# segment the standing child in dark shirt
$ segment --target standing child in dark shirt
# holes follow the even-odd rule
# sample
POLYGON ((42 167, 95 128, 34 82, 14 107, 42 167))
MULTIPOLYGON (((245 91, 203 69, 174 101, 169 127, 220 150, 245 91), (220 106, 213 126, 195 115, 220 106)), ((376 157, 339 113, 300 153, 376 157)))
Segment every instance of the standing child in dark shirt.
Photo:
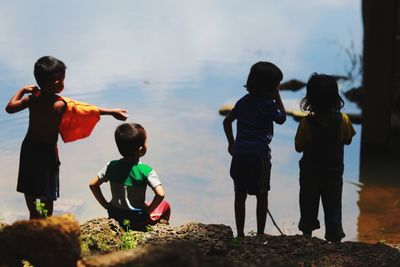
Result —
POLYGON ((223 122, 224 130, 228 140, 228 151, 233 156, 231 164, 230 174, 234 182, 235 198, 234 205, 237 234, 238 237, 244 237, 245 209, 245 205, 247 194, 252 195, 256 195, 257 201, 256 213, 257 219, 257 234, 264 234, 266 219, 268 208, 268 192, 270 188, 271 156, 271 151, 269 145, 273 136, 273 122, 280 124, 284 123, 286 119, 285 109, 279 93, 279 84, 283 77, 281 70, 275 65, 269 62, 258 62, 252 66, 247 80, 246 87, 249 93, 244 96, 236 103, 234 108, 226 117, 223 122), (233 135, 232 124, 237 119, 237 134, 235 139, 233 135))
POLYGON ((318 219, 319 202, 321 198, 324 212, 326 232, 325 239, 332 242, 340 242, 345 235, 342 226, 342 215, 341 204, 343 181, 342 177, 344 168, 343 159, 344 145, 350 144, 355 133, 348 116, 340 111, 344 103, 338 92, 338 86, 334 78, 327 75, 313 73, 307 84, 307 94, 301 102, 301 109, 309 112, 309 115, 302 119, 298 127, 295 139, 295 150, 304 153, 299 163, 300 167, 300 210, 301 216, 299 224, 299 228, 305 236, 311 237, 312 231, 321 228, 318 219))
MULTIPOLYGON (((25 199, 30 215, 30 219, 42 217, 36 209, 35 202, 38 198, 45 203, 45 207, 48 211, 47 215, 51 217, 53 210, 53 201, 57 199, 59 195, 59 163, 57 144, 61 121, 67 107, 66 101, 58 95, 64 88, 64 83, 66 66, 62 61, 50 56, 44 56, 37 60, 34 67, 34 74, 38 87, 34 85, 28 85, 18 90, 10 100, 6 108, 7 113, 14 113, 29 108, 29 123, 28 130, 21 147, 17 191, 24 193, 25 199)), ((120 109, 96 108, 99 115, 111 115, 119 120, 127 119, 126 110, 120 109)))

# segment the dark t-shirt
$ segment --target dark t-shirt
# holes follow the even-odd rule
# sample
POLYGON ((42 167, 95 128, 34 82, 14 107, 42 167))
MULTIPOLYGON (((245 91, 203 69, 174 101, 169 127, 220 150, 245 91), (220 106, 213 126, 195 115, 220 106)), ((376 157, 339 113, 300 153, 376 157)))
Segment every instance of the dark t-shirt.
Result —
POLYGON ((273 136, 273 122, 280 124, 284 123, 286 119, 286 113, 279 110, 274 100, 250 94, 247 94, 236 103, 231 113, 232 117, 237 120, 237 135, 235 141, 235 155, 240 154, 265 155, 266 154, 270 156, 270 149, 269 145, 273 136))

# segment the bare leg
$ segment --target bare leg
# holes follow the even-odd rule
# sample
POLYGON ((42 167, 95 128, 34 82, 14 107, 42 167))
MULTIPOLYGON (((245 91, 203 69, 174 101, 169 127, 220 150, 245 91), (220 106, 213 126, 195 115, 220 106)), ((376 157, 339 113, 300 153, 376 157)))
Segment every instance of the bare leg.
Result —
POLYGON ((303 235, 304 236, 308 238, 311 238, 312 236, 312 232, 310 231, 311 232, 306 231, 302 231, 303 235))
POLYGON ((36 202, 36 197, 32 196, 33 195, 24 194, 27 207, 28 207, 29 213, 29 219, 36 219, 41 218, 41 216, 37 210, 36 211, 36 207, 35 200, 36 202))
POLYGON ((256 196, 257 200, 256 214, 257 218, 257 234, 264 234, 266 222, 267 213, 268 209, 268 192, 264 192, 266 193, 262 193, 256 196))
POLYGON ((247 193, 235 193, 235 203, 234 201, 235 216, 237 232, 237 236, 240 237, 244 237, 244 233, 245 215, 245 208, 246 208, 245 204, 247 196, 247 193))

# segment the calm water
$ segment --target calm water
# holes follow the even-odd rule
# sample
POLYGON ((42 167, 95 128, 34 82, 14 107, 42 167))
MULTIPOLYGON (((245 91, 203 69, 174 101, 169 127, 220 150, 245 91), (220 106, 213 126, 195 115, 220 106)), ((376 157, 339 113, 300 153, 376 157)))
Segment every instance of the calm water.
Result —
MULTIPOLYGON (((337 74, 343 74, 351 67, 343 49, 354 46, 354 53, 360 53, 362 34, 360 1, 337 1, 311 0, 303 1, 303 9, 294 8, 289 0, 280 1, 252 1, 251 6, 244 1, 194 1, 185 5, 178 1, 165 1, 155 4, 138 1, 119 1, 115 6, 106 1, 60 1, 56 4, 51 1, 36 1, 28 4, 21 1, 0 4, 0 34, 7 37, 0 41, 0 95, 3 108, 15 90, 26 84, 34 83, 32 72, 34 62, 38 57, 49 54, 62 59, 67 65, 66 86, 63 95, 106 107, 121 107, 129 110, 129 121, 141 123, 148 131, 149 150, 143 160, 155 168, 164 184, 172 209, 172 224, 177 225, 190 221, 228 224, 234 228, 233 207, 233 185, 229 175, 230 157, 226 150, 227 144, 222 128, 222 118, 217 111, 222 104, 233 103, 245 93, 243 86, 250 66, 258 60, 273 61, 283 69, 285 80, 294 78, 305 80, 314 71, 337 74)), ((80 221, 106 215, 89 191, 88 182, 107 161, 119 157, 113 138, 113 132, 119 122, 104 116, 90 138, 69 144, 59 143, 61 166, 61 197, 56 203, 56 213, 73 212, 80 221)), ((355 126, 357 133, 351 146, 346 147, 343 202, 343 219, 347 240, 362 240, 377 241, 399 231, 394 226, 383 226, 378 223, 398 209, 399 188, 386 184, 363 187, 360 178, 360 126, 355 126), (384 209, 369 198, 369 191, 386 197, 385 203, 393 202, 394 208, 384 209), (377 219, 376 225, 365 227, 369 221, 377 219)), ((294 151, 293 142, 297 122, 290 118, 283 126, 276 126, 272 145, 273 163, 270 199, 270 209, 280 227, 288 234, 296 234, 299 215, 298 200, 298 161, 301 156, 294 151)), ((0 182, 0 218, 9 222, 27 217, 23 196, 15 191, 20 144, 26 132, 28 112, 24 111, 12 116, 0 111, 0 167, 2 171, 0 182)), ((250 197, 247 206, 246 230, 255 230, 255 199, 250 197)), ((284 104, 294 110, 304 93, 283 92, 284 104)), ((350 102, 345 108, 345 112, 361 112, 350 102)), ((268 218, 267 232, 278 234, 268 218)), ((324 228, 314 233, 322 238, 324 228)), ((103 189, 108 194, 108 184, 103 189)))

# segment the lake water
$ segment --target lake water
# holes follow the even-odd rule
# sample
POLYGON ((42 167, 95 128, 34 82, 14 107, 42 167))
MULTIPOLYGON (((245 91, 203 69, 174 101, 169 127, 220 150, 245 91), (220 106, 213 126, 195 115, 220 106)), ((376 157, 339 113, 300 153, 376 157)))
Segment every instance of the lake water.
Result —
MULTIPOLYGON (((140 1, 119 1, 112 4, 108 1, 48 1, 31 2, 15 1, 0 4, 0 33, 3 37, 0 43, 0 95, 3 109, 14 92, 23 85, 34 83, 33 64, 42 55, 53 55, 64 61, 68 67, 63 95, 105 107, 121 107, 129 110, 129 121, 141 123, 148 131, 148 153, 142 160, 156 169, 164 185, 172 210, 171 225, 179 225, 189 221, 228 224, 234 229, 233 186, 229 173, 230 159, 218 109, 224 104, 234 103, 247 91, 243 88, 250 66, 260 60, 273 61, 284 71, 284 80, 295 78, 305 81, 313 71, 334 74, 344 74, 352 67, 344 49, 351 49, 356 55, 362 51, 361 1, 337 1, 311 0, 302 1, 302 8, 294 7, 291 1, 224 1, 163 1, 157 4, 140 1)), ((103 116, 90 138, 67 144, 59 143, 61 166, 61 197, 55 204, 55 213, 72 212, 82 222, 88 219, 107 215, 90 193, 88 182, 108 161, 119 157, 113 138, 114 129, 121 122, 103 116)), ((379 222, 398 208, 399 187, 386 184, 369 186, 360 179, 360 126, 354 125, 357 133, 351 145, 346 147, 343 201, 343 221, 347 240, 379 241, 399 232, 396 223, 383 227, 379 222), (375 192, 386 198, 385 203, 392 202, 394 206, 385 210, 379 205, 370 213, 375 192), (377 218, 377 222, 369 228, 369 221, 377 218)), ((272 147, 272 176, 270 197, 270 210, 281 229, 288 234, 298 234, 297 223, 299 218, 298 197, 298 162, 300 155, 295 152, 293 143, 297 122, 289 118, 283 126, 276 126, 272 147)), ((0 167, 2 171, 0 182, 0 218, 8 222, 26 218, 27 212, 22 194, 15 192, 20 144, 26 132, 28 111, 10 115, 0 111, 0 167)), ((247 203, 246 232, 255 230, 255 198, 249 197, 247 203)), ((304 92, 281 92, 287 108, 297 109, 304 92)), ((354 104, 347 103, 344 112, 360 112, 354 104)), ((278 234, 268 218, 267 233, 278 234)), ((323 238, 324 228, 314 233, 323 238)), ((341 90, 348 89, 346 84, 341 84, 341 90)), ((108 194, 108 184, 102 188, 108 194)), ((319 219, 323 221, 322 208, 319 219)))

